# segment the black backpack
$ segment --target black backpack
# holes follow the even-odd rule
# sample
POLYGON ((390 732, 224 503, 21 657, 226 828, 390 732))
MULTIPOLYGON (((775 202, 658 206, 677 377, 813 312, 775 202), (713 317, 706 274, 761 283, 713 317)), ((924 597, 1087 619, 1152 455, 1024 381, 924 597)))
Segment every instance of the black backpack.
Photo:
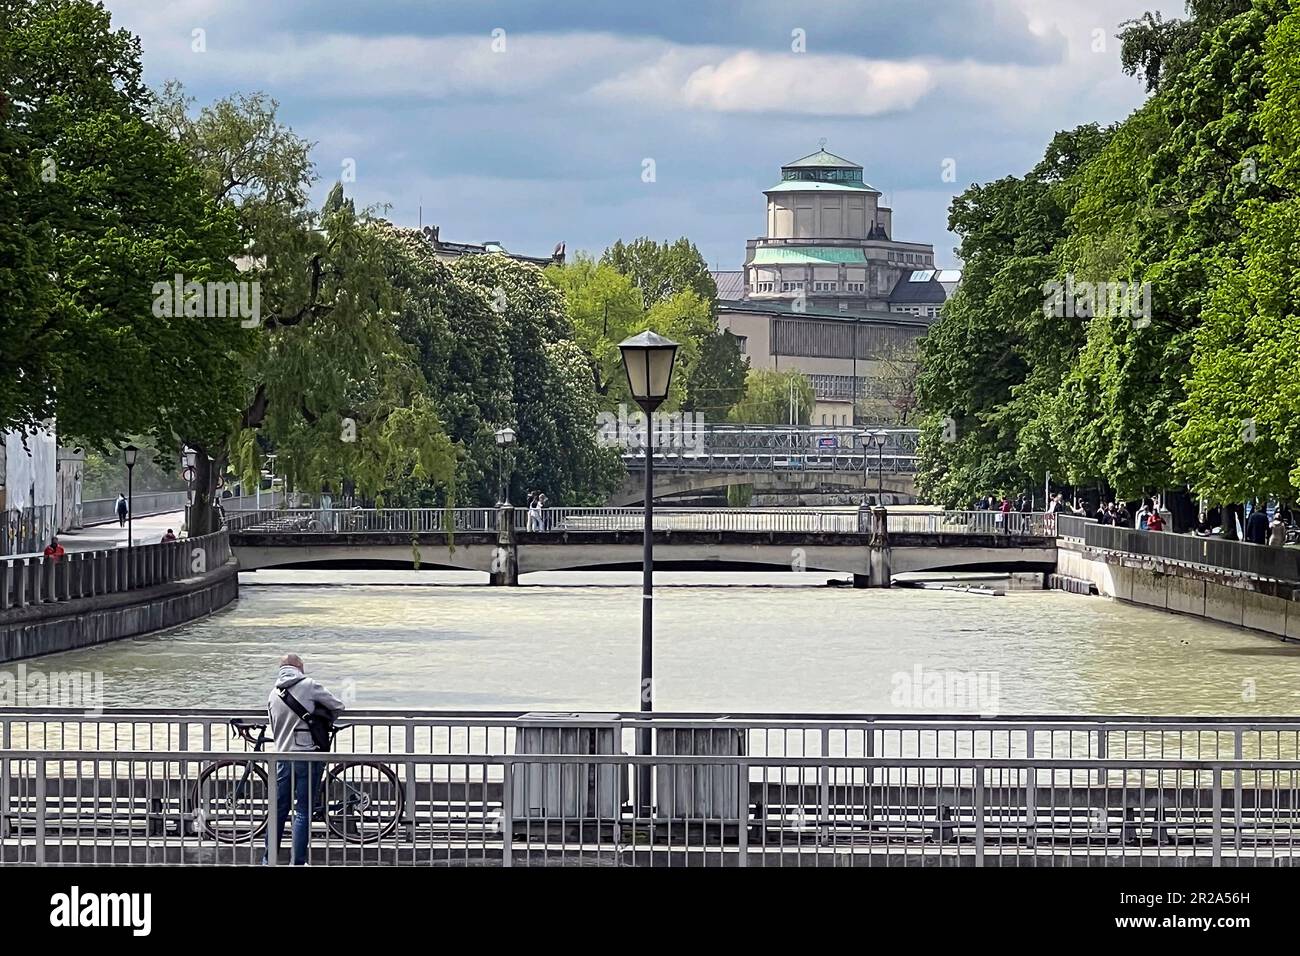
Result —
POLYGON ((278 693, 280 698, 308 727, 316 752, 326 752, 331 749, 333 737, 333 717, 325 711, 308 712, 301 702, 286 688, 279 688, 278 693))

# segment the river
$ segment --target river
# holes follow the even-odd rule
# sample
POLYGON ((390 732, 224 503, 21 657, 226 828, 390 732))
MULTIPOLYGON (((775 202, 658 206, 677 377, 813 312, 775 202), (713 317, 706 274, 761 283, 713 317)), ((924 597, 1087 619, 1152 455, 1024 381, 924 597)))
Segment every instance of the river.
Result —
MULTIPOLYGON (((655 613, 656 710, 816 712, 923 712, 1282 715, 1294 712, 1300 692, 1300 648, 1226 626, 1061 592, 1014 591, 995 597, 897 588, 886 591, 826 587, 812 574, 717 575, 657 574, 655 613), (979 697, 925 698, 937 673, 979 692, 979 697)), ((309 671, 359 707, 575 710, 635 710, 639 677, 639 577, 630 573, 532 576, 527 586, 506 590, 462 583, 476 576, 424 572, 282 571, 244 575, 239 602, 207 619, 155 635, 42 658, 30 668, 102 672, 105 706, 263 707, 279 654, 292 650, 304 656, 309 671)))

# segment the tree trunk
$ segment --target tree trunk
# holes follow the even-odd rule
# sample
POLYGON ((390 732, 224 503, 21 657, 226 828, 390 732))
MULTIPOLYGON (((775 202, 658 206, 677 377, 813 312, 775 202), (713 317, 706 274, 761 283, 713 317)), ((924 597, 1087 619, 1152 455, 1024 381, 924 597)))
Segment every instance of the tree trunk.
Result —
POLYGON ((218 497, 217 479, 225 470, 226 455, 224 451, 218 453, 215 460, 210 459, 207 450, 199 445, 191 445, 197 453, 193 486, 193 503, 190 508, 189 519, 189 533, 191 537, 212 533, 218 530, 218 520, 214 504, 218 497))
POLYGON ((1240 540, 1237 530, 1237 522, 1240 517, 1244 528, 1244 507, 1239 503, 1224 503, 1221 507, 1221 519, 1222 529, 1221 536, 1227 540, 1240 540))

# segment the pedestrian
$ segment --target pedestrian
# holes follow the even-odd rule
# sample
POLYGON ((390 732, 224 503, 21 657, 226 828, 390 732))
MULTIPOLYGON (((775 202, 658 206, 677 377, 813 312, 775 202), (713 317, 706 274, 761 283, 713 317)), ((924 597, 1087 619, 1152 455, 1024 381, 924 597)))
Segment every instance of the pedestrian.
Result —
POLYGON ((1269 525, 1268 545, 1274 547, 1284 547, 1286 540, 1287 526, 1282 517, 1280 508, 1275 514, 1269 525))
POLYGON ((119 493, 118 497, 115 503, 115 511, 119 521, 119 526, 121 527, 126 525, 129 509, 127 498, 124 493, 119 493))
POLYGON ((1117 527, 1131 528, 1132 516, 1127 506, 1127 502, 1121 501, 1117 503, 1116 512, 1116 519, 1115 523, 1117 527))
POLYGON ((1146 531, 1159 532, 1164 530, 1164 520, 1158 508, 1153 507, 1146 521, 1146 531))
POLYGON ((527 531, 541 531, 540 493, 536 491, 530 491, 528 494, 528 508, 527 531))
POLYGON ((1138 530, 1147 530, 1151 509, 1148 499, 1143 498, 1140 508, 1136 516, 1136 526, 1138 530))
POLYGON ((173 530, 169 528, 161 539, 163 543, 169 543, 177 540, 173 530))
POLYGON ((1266 544, 1269 533, 1270 523, 1267 515, 1266 508, 1257 503, 1253 509, 1251 514, 1247 520, 1245 528, 1245 538, 1247 542, 1261 545, 1266 544))
POLYGON ((1112 512, 1108 510, 1104 503, 1099 501, 1098 509, 1095 513, 1094 517, 1097 523, 1101 525, 1108 525, 1112 524, 1112 512))
POLYGON ((1200 536, 1207 536, 1213 533, 1213 527, 1210 523, 1207 512, 1201 511, 1198 518, 1195 529, 1195 533, 1200 536))
MULTIPOLYGON (((303 661, 296 653, 282 656, 275 685, 268 698, 268 711, 275 748, 278 753, 308 753, 328 750, 333 723, 344 710, 344 704, 312 678, 306 676, 303 661)), ((267 860, 273 847, 277 850, 293 802, 292 865, 306 864, 315 799, 323 769, 323 762, 300 760, 278 761, 277 774, 276 818, 268 830, 267 860)))
POLYGON ((52 563, 58 564, 59 559, 65 554, 65 550, 56 536, 51 538, 49 545, 45 548, 43 553, 45 557, 50 559, 52 563))

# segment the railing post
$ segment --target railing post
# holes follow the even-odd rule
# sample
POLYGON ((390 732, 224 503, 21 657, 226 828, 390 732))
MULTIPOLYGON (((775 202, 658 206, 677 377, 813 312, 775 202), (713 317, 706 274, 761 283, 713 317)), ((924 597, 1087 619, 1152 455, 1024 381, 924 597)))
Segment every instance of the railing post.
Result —
MULTIPOLYGON (((284 835, 278 824, 278 759, 273 753, 268 760, 268 815, 266 838, 266 856, 268 865, 277 866, 281 839, 284 835)), ((294 795, 291 787, 289 798, 292 806, 294 795)))
POLYGON ((29 575, 32 583, 32 605, 39 605, 44 603, 44 587, 47 561, 44 557, 27 559, 31 562, 35 562, 34 571, 29 575))
POLYGON ((985 860, 985 815, 984 768, 982 764, 976 762, 974 770, 975 775, 974 796, 976 819, 975 848, 975 866, 983 867, 985 860))
POLYGON ((35 831, 34 862, 38 865, 44 865, 46 861, 46 768, 43 754, 36 757, 35 831))
MULTIPOLYGON (((741 818, 739 822, 737 837, 737 867, 748 867, 749 833, 749 816, 750 786, 748 766, 742 759, 738 764, 737 770, 739 775, 738 786, 741 804, 740 809, 741 818)), ((825 773, 829 773, 829 768, 823 766, 820 770, 825 773)))
MULTIPOLYGON (((1242 812, 1242 772, 1239 767, 1233 770, 1234 786, 1234 846, 1239 853, 1241 846, 1242 812)), ((1239 761, 1243 760, 1242 751, 1242 742, 1243 732, 1239 727, 1234 733, 1234 760, 1239 761)))
POLYGON ((13 605, 10 594, 10 590, 13 579, 13 562, 8 560, 0 561, 0 610, 6 610, 13 605))
POLYGON ((502 867, 513 867, 513 811, 512 807, 513 793, 513 763, 507 755, 503 764, 502 817, 501 821, 502 835, 502 867))
POLYGON ((1222 768, 1215 764, 1212 768, 1212 804, 1213 818, 1212 841, 1212 857, 1213 865, 1217 866, 1221 864, 1222 844, 1222 768))

